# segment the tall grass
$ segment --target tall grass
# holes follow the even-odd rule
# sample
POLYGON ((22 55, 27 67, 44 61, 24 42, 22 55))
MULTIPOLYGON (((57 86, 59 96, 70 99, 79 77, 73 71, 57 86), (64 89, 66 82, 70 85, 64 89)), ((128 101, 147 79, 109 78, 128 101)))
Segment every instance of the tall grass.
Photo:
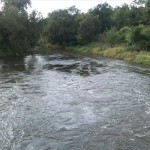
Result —
POLYGON ((134 62, 139 64, 148 65, 150 66, 150 52, 141 51, 143 52, 135 51, 130 51, 128 47, 125 45, 119 45, 115 47, 111 48, 107 45, 103 45, 102 47, 99 43, 92 43, 88 45, 82 45, 84 46, 79 45, 75 46, 69 46, 65 47, 57 45, 47 44, 46 47, 42 48, 39 52, 39 53, 44 54, 50 54, 57 51, 63 50, 63 51, 65 50, 73 52, 76 52, 82 54, 91 54, 106 57, 112 58, 119 59, 131 62, 134 62))
POLYGON ((66 48, 66 50, 73 51, 73 52, 77 52, 85 54, 90 54, 97 55, 105 57, 114 58, 124 60, 130 62, 134 62, 138 64, 141 64, 150 66, 150 52, 141 51, 143 52, 135 51, 129 51, 124 45, 120 46, 117 46, 113 48, 108 48, 110 47, 104 46, 106 47, 102 49, 98 44, 91 44, 93 45, 89 44, 91 45, 77 46, 71 46, 66 48))

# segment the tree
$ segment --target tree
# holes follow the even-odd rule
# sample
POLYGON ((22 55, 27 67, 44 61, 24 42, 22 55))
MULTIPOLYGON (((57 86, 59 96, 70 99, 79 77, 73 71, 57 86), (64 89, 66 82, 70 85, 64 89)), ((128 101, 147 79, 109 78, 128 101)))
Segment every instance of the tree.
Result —
POLYGON ((31 4, 30 0, 1 0, 4 4, 5 8, 12 6, 16 6, 15 7, 19 9, 17 10, 23 11, 27 9, 29 5, 30 7, 31 5, 31 4))
POLYGON ((76 43, 76 36, 78 25, 78 20, 79 10, 74 7, 70 7, 69 9, 65 9, 63 10, 61 9, 53 12, 48 15, 48 22, 46 26, 45 27, 44 31, 45 35, 50 43, 55 44, 63 45, 76 43))
POLYGON ((112 48, 118 41, 117 36, 118 38, 118 32, 116 28, 114 27, 112 28, 105 33, 106 35, 106 42, 110 44, 112 48))
POLYGON ((3 23, 1 24, 1 28, 0 33, 3 38, 1 41, 1 47, 4 49, 8 49, 19 50, 21 54, 23 52, 22 50, 26 49, 27 45, 27 39, 25 35, 26 35, 26 24, 28 20, 28 16, 25 12, 20 14, 18 13, 18 9, 16 7, 12 6, 10 6, 4 14, 1 19, 2 19, 3 23))
POLYGON ((141 34, 143 38, 142 40, 144 40, 142 47, 146 49, 147 51, 150 47, 150 27, 148 26, 147 26, 143 28, 141 32, 141 34))
POLYGON ((40 12, 39 12, 35 10, 34 9, 31 13, 30 15, 29 13, 29 27, 28 31, 27 31, 30 36, 29 37, 29 41, 31 46, 33 46, 37 45, 38 42, 42 33, 44 20, 40 12))
POLYGON ((89 14, 90 13, 95 16, 98 16, 98 22, 96 28, 98 33, 103 33, 106 29, 110 29, 112 26, 113 25, 112 22, 111 16, 113 12, 113 8, 107 3, 103 3, 105 4, 100 4, 95 7, 94 8, 89 10, 89 14))
POLYGON ((132 2, 136 5, 141 6, 150 7, 150 0, 135 0, 132 2))
POLYGON ((97 39, 98 34, 97 30, 98 16, 95 16, 89 13, 85 14, 83 18, 79 23, 78 33, 77 34, 77 38, 80 44, 86 44, 91 42, 97 39))
POLYGON ((27 5, 31 3, 30 2, 29 0, 4 0, 4 6, 0 14, 0 50, 6 53, 7 52, 8 52, 14 55, 22 54, 26 53, 28 49, 36 45, 40 36, 41 28, 39 27, 39 23, 41 19, 41 17, 39 13, 35 11, 32 12, 29 16, 26 10, 25 11, 27 5))
POLYGON ((138 5, 142 5, 146 3, 147 0, 134 0, 133 3, 138 5))
MULTIPOLYGON (((133 18, 129 17, 130 15, 130 9, 128 5, 126 4, 125 3, 122 7, 118 7, 115 9, 113 14, 112 15, 112 19, 114 23, 114 25, 118 28, 116 29, 121 29, 122 27, 130 25, 130 21, 131 22, 133 21, 129 20, 133 18)), ((135 14, 131 14, 134 16, 135 18, 135 14)))
POLYGON ((147 0, 146 4, 144 5, 148 8, 150 8, 150 0, 147 0))
POLYGON ((118 36, 119 34, 121 38, 119 39, 122 39, 122 42, 127 42, 128 46, 132 47, 134 51, 135 50, 148 50, 149 47, 150 49, 150 28, 149 26, 139 25, 140 26, 129 27, 125 27, 120 30, 118 36))

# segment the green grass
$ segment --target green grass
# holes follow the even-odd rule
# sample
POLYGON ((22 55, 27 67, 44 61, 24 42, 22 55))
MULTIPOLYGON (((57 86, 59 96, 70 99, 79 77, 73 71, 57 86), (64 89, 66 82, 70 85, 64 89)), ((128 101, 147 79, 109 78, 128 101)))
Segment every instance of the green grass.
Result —
POLYGON ((150 65, 150 54, 149 53, 145 53, 143 52, 138 54, 137 54, 134 60, 132 60, 136 63, 142 64, 145 65, 150 65))
POLYGON ((133 51, 129 50, 129 48, 125 45, 119 45, 115 47, 111 48, 107 44, 102 46, 98 43, 92 43, 88 45, 84 45, 70 46, 64 47, 56 45, 49 44, 44 48, 39 51, 40 54, 50 54, 54 52, 61 51, 68 51, 78 53, 85 55, 95 55, 105 57, 113 58, 123 60, 130 62, 133 62, 139 64, 146 65, 150 66, 150 52, 146 52, 142 51, 142 52, 137 51, 133 51))
POLYGON ((80 53, 83 54, 90 54, 106 57, 118 59, 124 60, 129 62, 133 62, 139 64, 146 65, 150 66, 150 52, 146 52, 144 51, 140 52, 136 51, 130 51, 126 49, 128 48, 123 45, 122 46, 118 46, 111 48, 107 46, 104 46, 103 51, 102 48, 97 44, 89 44, 91 45, 77 46, 71 46, 66 48, 66 50, 67 50, 80 53))

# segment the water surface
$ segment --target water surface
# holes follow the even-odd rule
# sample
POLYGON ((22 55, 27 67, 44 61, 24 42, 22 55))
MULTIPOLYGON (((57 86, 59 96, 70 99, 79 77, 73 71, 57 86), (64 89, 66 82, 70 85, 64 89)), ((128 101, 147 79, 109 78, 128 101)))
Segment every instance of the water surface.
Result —
POLYGON ((39 56, 41 55, 28 56, 24 58, 17 58, 1 59, 0 62, 0 150, 73 150, 150 150, 150 68, 146 68, 127 64, 123 61, 98 58, 92 58, 66 54, 53 54, 48 56, 39 56))

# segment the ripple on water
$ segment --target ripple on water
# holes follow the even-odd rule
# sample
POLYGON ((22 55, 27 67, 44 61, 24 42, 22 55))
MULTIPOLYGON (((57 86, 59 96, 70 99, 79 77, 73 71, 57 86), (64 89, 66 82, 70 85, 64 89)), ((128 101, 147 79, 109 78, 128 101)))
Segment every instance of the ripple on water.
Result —
POLYGON ((35 55, 16 60, 8 60, 0 61, 0 121, 0 149, 5 150, 48 150, 52 149, 69 150, 85 150, 89 149, 96 150, 112 150, 124 149, 148 150, 150 147, 150 117, 149 119, 150 107, 149 101, 150 93, 150 81, 148 68, 135 67, 118 60, 101 59, 97 59, 85 57, 72 56, 65 54, 54 54, 49 56, 45 56, 35 55))

